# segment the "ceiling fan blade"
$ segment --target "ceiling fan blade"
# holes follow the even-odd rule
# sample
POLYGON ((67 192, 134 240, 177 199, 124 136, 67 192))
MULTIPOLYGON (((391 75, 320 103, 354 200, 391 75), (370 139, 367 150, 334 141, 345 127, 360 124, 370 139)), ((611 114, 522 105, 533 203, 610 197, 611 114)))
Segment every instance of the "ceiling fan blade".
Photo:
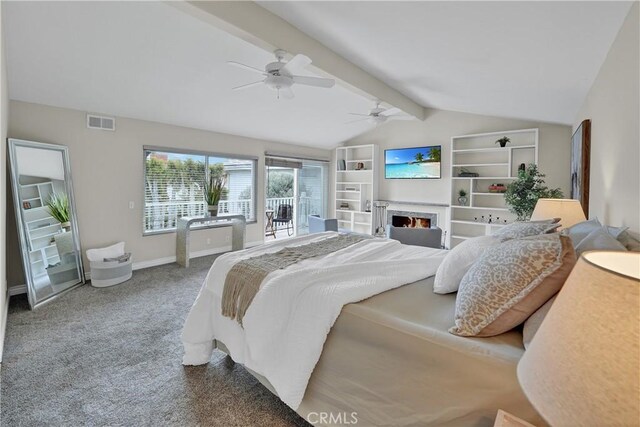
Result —
POLYGON ((335 84, 335 80, 331 79, 314 77, 302 76, 293 76, 293 81, 298 84, 306 85, 310 86, 326 88, 332 88, 335 84))
POLYGON ((295 95, 294 94, 293 90, 289 87, 285 88, 283 88, 278 90, 278 98, 283 97, 281 98, 288 99, 293 99, 295 95))
POLYGON ((228 64, 250 71, 258 73, 262 75, 266 75, 265 71, 254 67, 237 62, 233 61, 227 61, 228 64))
POLYGON ((369 120, 369 118, 367 117, 365 118, 363 118, 351 121, 346 122, 343 124, 350 124, 354 123, 361 122, 369 120))
POLYGON ((305 55, 301 54, 297 54, 280 69, 280 72, 284 71, 284 72, 290 74, 288 75, 293 75, 296 71, 301 69, 312 63, 310 58, 305 55))
POLYGON ((360 116, 364 117, 368 117, 370 116, 369 114, 353 113, 347 113, 350 115, 360 116))
POLYGON ((398 113, 402 113, 402 110, 398 109, 400 108, 393 108, 387 109, 380 113, 381 115, 388 116, 394 115, 398 113))
POLYGON ((246 84, 232 88, 232 90, 236 90, 245 89, 254 86, 258 85, 263 84, 264 81, 260 80, 262 81, 253 82, 253 83, 246 84))
POLYGON ((412 116, 403 114, 401 115, 397 115, 385 116, 389 119, 398 120, 412 120, 416 119, 412 116))

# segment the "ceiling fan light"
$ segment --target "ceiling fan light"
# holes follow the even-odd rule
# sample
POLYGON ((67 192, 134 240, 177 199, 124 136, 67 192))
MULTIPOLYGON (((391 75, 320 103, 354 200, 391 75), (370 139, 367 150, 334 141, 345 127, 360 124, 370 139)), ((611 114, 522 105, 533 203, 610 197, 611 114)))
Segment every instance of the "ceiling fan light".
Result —
POLYGON ((387 119, 387 117, 386 116, 376 115, 371 115, 370 118, 370 122, 377 125, 378 124, 384 123, 387 119))
POLYGON ((293 80, 291 77, 283 76, 269 75, 265 80, 265 84, 270 88, 274 90, 278 90, 282 89, 289 88, 293 85, 293 80))

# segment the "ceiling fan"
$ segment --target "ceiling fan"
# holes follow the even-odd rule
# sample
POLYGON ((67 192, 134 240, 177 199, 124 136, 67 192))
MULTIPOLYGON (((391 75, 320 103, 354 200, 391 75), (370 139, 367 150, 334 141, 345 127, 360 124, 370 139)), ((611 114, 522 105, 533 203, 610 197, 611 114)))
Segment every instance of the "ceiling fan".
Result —
POLYGON ((302 54, 297 54, 289 62, 283 62, 286 51, 279 49, 274 52, 277 61, 266 64, 264 71, 260 69, 234 61, 228 61, 228 64, 263 75, 264 79, 251 83, 232 88, 236 90, 244 89, 263 84, 272 89, 277 91, 278 100, 281 96, 286 99, 292 99, 294 94, 291 88, 294 84, 311 86, 323 88, 332 88, 335 84, 335 80, 331 79, 296 75, 296 72, 300 71, 312 62, 310 58, 302 54))
POLYGON ((415 118, 404 113, 399 108, 395 108, 386 109, 381 107, 378 101, 375 106, 368 114, 356 113, 349 113, 350 115, 361 116, 361 118, 344 123, 347 124, 365 121, 369 121, 369 122, 377 125, 385 122, 388 120, 411 120, 415 118))

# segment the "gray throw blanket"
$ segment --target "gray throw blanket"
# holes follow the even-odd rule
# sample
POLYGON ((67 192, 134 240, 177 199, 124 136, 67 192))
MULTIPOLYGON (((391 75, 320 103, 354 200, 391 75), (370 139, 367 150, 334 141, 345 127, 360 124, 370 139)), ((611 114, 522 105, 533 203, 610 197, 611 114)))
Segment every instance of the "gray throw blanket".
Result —
POLYGON ((340 235, 304 245, 293 247, 286 247, 276 252, 261 255, 238 262, 231 269, 226 276, 222 299, 222 315, 237 320, 242 326, 242 320, 248 308, 258 291, 264 279, 269 273, 284 268, 301 261, 315 257, 322 256, 340 250, 364 240, 364 237, 355 235, 340 235))

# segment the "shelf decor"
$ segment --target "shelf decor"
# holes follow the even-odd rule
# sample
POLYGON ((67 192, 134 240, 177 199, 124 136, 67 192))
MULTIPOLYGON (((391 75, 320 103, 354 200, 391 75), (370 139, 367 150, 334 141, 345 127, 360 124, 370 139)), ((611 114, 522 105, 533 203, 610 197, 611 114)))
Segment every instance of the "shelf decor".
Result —
POLYGON ((373 213, 371 207, 372 201, 377 200, 378 183, 377 179, 378 157, 378 149, 376 145, 368 144, 367 145, 347 146, 336 148, 335 191, 335 214, 340 229, 348 230, 359 233, 374 234, 374 226, 373 213))
POLYGON ((451 211, 447 247, 452 248, 468 238, 491 234, 507 224, 516 220, 516 215, 510 212, 504 194, 509 184, 518 179, 518 169, 521 164, 538 164, 538 141, 539 133, 537 128, 533 128, 457 136, 451 138, 451 176, 450 199, 451 211), (464 204, 459 198, 463 190, 468 200, 464 204))

